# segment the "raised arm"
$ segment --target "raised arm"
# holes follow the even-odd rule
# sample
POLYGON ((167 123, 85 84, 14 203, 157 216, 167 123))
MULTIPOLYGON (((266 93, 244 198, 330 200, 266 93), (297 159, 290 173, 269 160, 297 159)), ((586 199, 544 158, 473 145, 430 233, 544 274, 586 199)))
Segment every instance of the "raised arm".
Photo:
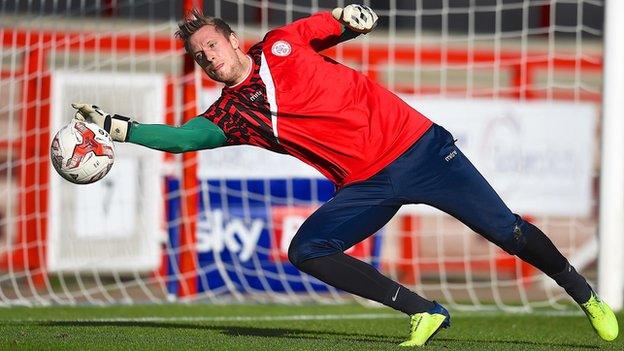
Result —
POLYGON ((77 109, 76 118, 89 121, 95 123, 110 134, 114 141, 128 142, 167 152, 178 153, 214 148, 225 145, 226 138, 224 133, 220 128, 204 117, 196 117, 180 127, 161 124, 142 124, 135 121, 130 118, 117 115, 110 115, 104 112, 96 106, 87 104, 71 104, 77 109))
POLYGON ((358 36, 358 35, 368 33, 374 29, 377 23, 378 16, 369 7, 360 5, 349 5, 343 8, 336 8, 331 12, 321 12, 294 22, 278 29, 275 31, 281 31, 296 35, 305 43, 307 43, 317 51, 321 51, 358 36))

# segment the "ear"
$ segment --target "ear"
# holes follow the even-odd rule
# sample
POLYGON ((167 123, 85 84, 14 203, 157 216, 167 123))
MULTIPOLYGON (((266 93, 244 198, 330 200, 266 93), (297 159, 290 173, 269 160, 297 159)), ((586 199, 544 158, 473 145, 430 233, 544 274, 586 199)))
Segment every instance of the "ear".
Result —
POLYGON ((240 44, 238 36, 234 33, 231 33, 229 36, 229 41, 232 46, 235 50, 240 48, 240 44))

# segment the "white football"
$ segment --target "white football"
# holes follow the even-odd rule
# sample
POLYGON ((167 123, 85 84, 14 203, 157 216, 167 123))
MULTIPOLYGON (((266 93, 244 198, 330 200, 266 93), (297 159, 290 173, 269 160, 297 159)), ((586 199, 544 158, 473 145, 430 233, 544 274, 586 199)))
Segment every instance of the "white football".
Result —
POLYGON ((113 164, 115 156, 113 142, 109 134, 94 123, 87 122, 74 119, 55 134, 51 144, 51 160, 55 169, 62 177, 71 182, 77 184, 87 184, 92 183, 101 179, 109 172, 113 164))

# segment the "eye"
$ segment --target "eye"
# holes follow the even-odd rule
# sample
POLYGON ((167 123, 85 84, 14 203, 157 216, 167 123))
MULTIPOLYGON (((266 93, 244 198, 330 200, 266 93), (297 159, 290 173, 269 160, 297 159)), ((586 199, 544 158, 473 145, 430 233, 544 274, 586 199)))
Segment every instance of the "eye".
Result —
POLYGON ((212 42, 210 43, 209 44, 209 48, 214 49, 212 48, 216 47, 216 43, 212 42))
POLYGON ((207 60, 205 55, 203 52, 195 55, 195 60, 199 65, 203 67, 203 66, 207 65, 207 60))

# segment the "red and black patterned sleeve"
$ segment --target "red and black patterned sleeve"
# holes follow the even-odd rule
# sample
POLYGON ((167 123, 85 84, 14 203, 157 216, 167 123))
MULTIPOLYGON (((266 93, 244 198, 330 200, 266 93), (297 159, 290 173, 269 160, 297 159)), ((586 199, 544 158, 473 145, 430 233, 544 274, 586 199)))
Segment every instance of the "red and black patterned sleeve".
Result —
POLYGON ((245 88, 242 91, 223 94, 203 115, 224 131, 226 138, 225 145, 254 145, 280 153, 285 153, 285 151, 279 144, 273 135, 270 124, 270 117, 268 107, 264 107, 263 103, 253 104, 249 101, 243 101, 247 95, 245 88))
POLYGON ((226 138, 224 145, 238 145, 243 144, 241 138, 232 137, 233 127, 228 121, 232 121, 228 117, 226 111, 218 107, 219 100, 209 107, 202 115, 204 117, 210 120, 222 130, 225 134, 226 138))

